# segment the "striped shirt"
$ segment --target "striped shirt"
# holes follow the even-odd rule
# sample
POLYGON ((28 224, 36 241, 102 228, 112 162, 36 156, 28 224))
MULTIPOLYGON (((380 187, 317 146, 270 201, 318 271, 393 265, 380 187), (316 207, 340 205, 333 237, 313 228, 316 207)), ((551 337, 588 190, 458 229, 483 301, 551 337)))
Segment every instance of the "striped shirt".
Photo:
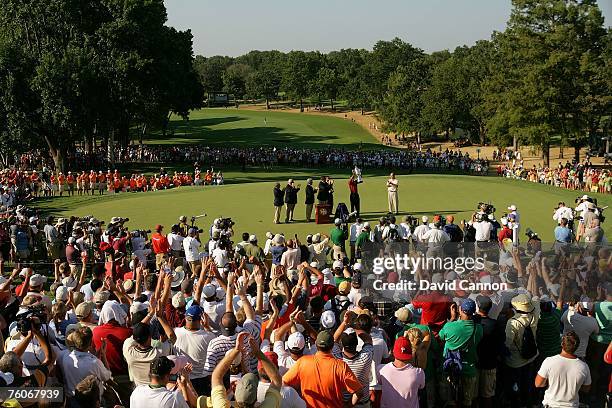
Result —
MULTIPOLYGON (((360 394, 361 398, 358 403, 364 403, 369 401, 369 386, 371 379, 373 354, 374 348, 372 344, 364 344, 361 350, 352 358, 347 357, 339 348, 334 347, 333 353, 334 357, 341 359, 348 365, 359 381, 363 385, 360 394)), ((343 392, 343 400, 346 402, 351 401, 352 395, 346 392, 343 392)))
MULTIPOLYGON (((204 365, 204 375, 207 376, 211 375, 218 363, 224 358, 227 351, 233 349, 235 346, 238 333, 245 331, 249 333, 254 339, 259 339, 261 330, 262 321, 260 316, 256 316, 255 320, 247 319, 244 323, 243 327, 237 329, 235 335, 229 336, 221 335, 211 340, 208 346, 206 358, 204 365)), ((257 372, 257 358, 252 358, 250 362, 250 370, 253 372, 257 372)), ((249 351, 248 343, 246 347, 249 351)))

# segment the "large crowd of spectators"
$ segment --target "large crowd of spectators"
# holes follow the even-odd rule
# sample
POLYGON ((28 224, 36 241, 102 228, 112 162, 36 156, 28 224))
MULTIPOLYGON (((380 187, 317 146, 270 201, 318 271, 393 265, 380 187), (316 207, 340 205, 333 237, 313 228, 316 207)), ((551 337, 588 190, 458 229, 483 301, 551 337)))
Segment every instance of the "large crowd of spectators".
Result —
POLYGON ((564 165, 560 162, 556 168, 533 165, 531 168, 524 167, 523 162, 502 164, 497 167, 497 174, 503 177, 522 180, 554 186, 572 190, 578 190, 596 193, 604 193, 608 194, 612 192, 612 174, 608 168, 595 168, 587 161, 583 163, 572 164, 568 162, 564 165))
POLYGON ((168 228, 156 224, 152 232, 129 229, 130 220, 114 217, 105 224, 93 217, 40 220, 21 205, 0 223, 0 325, 1 331, 0 384, 10 387, 37 386, 62 387, 68 407, 127 406, 134 407, 358 407, 522 406, 578 407, 579 403, 604 406, 612 361, 612 254, 600 225, 597 210, 586 197, 581 204, 584 211, 571 225, 561 205, 554 217, 556 243, 543 243, 534 233, 524 237, 518 208, 510 204, 507 217, 497 220, 486 204, 467 221, 456 224, 452 214, 396 219, 391 213, 373 226, 362 220, 335 220, 330 230, 320 225, 302 239, 271 231, 260 239, 227 219, 216 219, 209 228, 199 228, 184 217, 168 228), (418 256, 483 256, 484 264, 467 272, 452 267, 422 264, 412 272, 393 266, 381 274, 373 271, 370 255, 391 257, 399 252, 418 256), (412 290, 378 290, 374 281, 397 283, 408 280, 448 284, 412 290), (447 285, 460 280, 471 284, 467 287, 447 285))

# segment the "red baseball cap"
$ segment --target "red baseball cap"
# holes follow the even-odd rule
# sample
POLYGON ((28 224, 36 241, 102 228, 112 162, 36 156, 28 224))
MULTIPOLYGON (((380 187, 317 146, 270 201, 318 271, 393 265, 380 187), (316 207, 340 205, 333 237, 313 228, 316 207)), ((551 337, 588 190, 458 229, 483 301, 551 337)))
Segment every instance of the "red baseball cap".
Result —
POLYGON ((402 336, 402 337, 397 338, 394 345, 393 354, 396 359, 403 361, 407 361, 412 359, 412 347, 409 341, 406 337, 402 336))
MULTIPOLYGON (((272 352, 265 352, 264 355, 271 361, 274 366, 278 368, 278 357, 276 353, 272 352)), ((261 361, 259 361, 258 366, 258 371, 263 370, 263 365, 261 361)))

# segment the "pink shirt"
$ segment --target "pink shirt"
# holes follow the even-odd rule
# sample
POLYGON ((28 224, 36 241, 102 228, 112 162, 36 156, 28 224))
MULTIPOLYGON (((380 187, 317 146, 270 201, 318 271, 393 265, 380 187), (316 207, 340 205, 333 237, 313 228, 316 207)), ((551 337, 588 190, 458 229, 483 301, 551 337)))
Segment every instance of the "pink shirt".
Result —
POLYGON ((379 366, 380 381, 382 388, 381 408, 395 408, 399 407, 414 408, 419 408, 418 397, 418 390, 425 387, 425 376, 424 371, 420 368, 416 368, 408 364, 402 368, 396 368, 392 362, 383 366, 379 366))

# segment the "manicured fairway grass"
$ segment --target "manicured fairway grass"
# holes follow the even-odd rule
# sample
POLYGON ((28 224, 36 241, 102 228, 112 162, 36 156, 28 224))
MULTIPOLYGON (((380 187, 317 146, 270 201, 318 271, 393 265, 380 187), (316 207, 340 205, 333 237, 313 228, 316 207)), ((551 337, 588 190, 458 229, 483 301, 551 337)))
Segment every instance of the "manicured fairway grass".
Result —
POLYGON ((380 147, 376 140, 366 129, 351 121, 336 117, 283 112, 242 110, 233 108, 211 108, 191 112, 189 121, 184 121, 178 117, 173 117, 170 124, 170 131, 165 138, 159 131, 149 136, 144 142, 150 144, 196 144, 245 146, 252 145, 268 145, 280 147, 325 148, 331 144, 339 148, 356 148, 362 143, 363 148, 380 147))
MULTIPOLYGON (((305 213, 304 196, 301 190, 295 213, 296 223, 276 225, 272 223, 273 214, 272 199, 273 177, 284 183, 289 176, 301 176, 295 180, 303 186, 309 170, 290 172, 278 170, 267 174, 260 174, 265 182, 252 182, 258 178, 254 175, 244 175, 246 183, 204 187, 184 187, 166 191, 142 193, 123 193, 116 195, 76 197, 40 201, 37 205, 41 210, 56 215, 92 215, 107 221, 114 216, 130 217, 129 227, 152 229, 157 222, 167 226, 177 222, 179 215, 197 215, 205 212, 209 216, 199 221, 199 226, 207 230, 213 219, 220 216, 233 218, 237 223, 236 233, 248 232, 257 234, 262 240, 266 231, 281 232, 291 235, 296 233, 303 239, 307 233, 329 232, 331 225, 304 224, 305 213)), ((497 216, 501 217, 509 204, 516 204, 520 210, 523 232, 528 227, 539 233, 544 240, 552 240, 554 224, 552 217, 553 208, 562 200, 571 205, 579 193, 526 182, 504 180, 499 178, 450 175, 419 175, 400 175, 400 213, 413 215, 454 214, 457 221, 468 219, 479 201, 491 201, 497 208, 497 216)), ((385 177, 367 177, 360 187, 363 217, 372 222, 387 212, 385 177)), ((344 202, 349 205, 347 179, 336 179, 335 203, 344 202)), ((597 195, 600 206, 612 204, 610 196, 597 195)), ((612 217, 604 223, 607 237, 612 237, 612 217)), ((321 171, 312 170, 312 174, 315 178, 321 171)), ((226 174, 231 179, 232 173, 226 174)))

